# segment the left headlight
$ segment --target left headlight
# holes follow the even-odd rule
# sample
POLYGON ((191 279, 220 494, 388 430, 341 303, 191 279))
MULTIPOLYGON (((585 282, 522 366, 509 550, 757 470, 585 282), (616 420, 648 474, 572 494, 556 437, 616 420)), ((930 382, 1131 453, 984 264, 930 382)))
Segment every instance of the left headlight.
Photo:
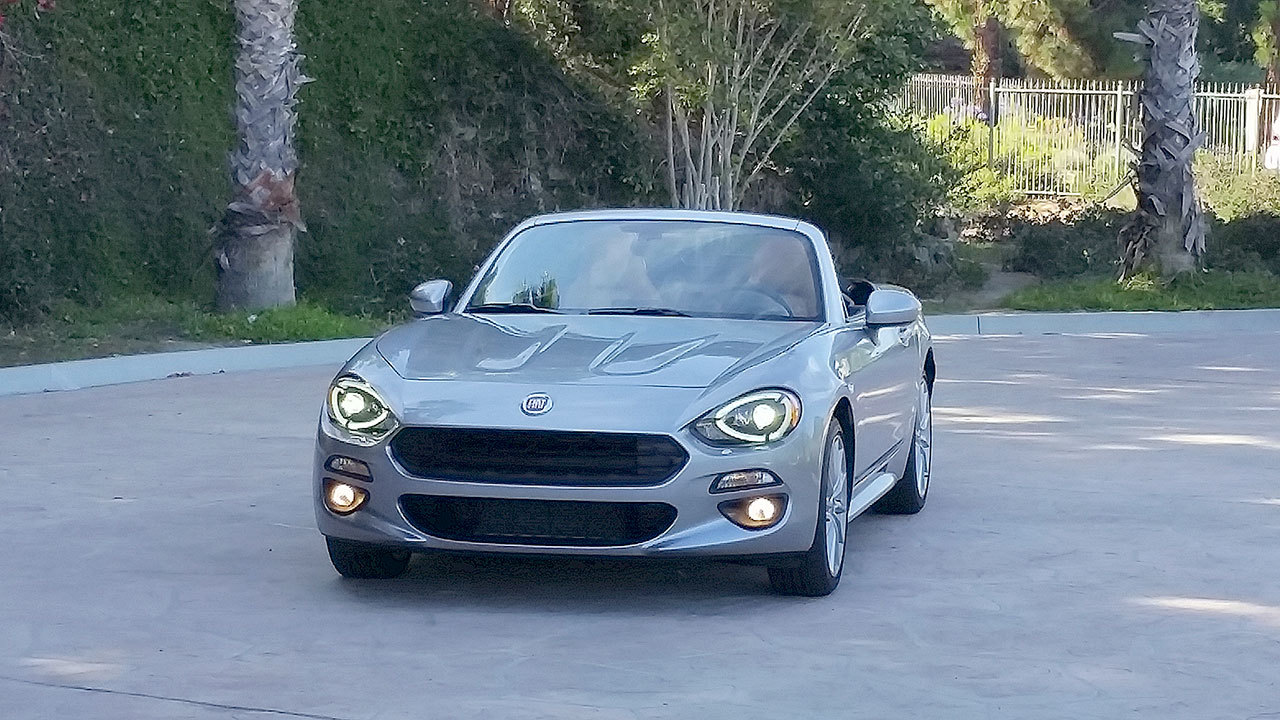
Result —
POLYGON ((758 390, 739 397, 703 416, 693 424, 693 430, 706 441, 715 445, 760 444, 780 440, 796 428, 801 416, 800 400, 791 392, 780 389, 758 390))
POLYGON ((333 382, 329 389, 326 407, 329 419, 337 426, 353 434, 375 439, 380 438, 395 428, 397 420, 387 404, 369 384, 358 378, 349 376, 339 378, 333 382))

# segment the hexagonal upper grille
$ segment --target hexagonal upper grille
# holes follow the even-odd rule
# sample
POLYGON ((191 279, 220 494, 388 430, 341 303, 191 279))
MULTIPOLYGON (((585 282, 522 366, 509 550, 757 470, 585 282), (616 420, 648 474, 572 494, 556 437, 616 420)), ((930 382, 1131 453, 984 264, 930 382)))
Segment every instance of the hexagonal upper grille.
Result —
POLYGON ((428 427, 405 427, 398 432, 390 444, 394 457, 410 474, 423 478, 503 484, 587 486, 649 486, 661 484, 676 474, 688 460, 687 452, 672 438, 664 435, 584 432, 428 427))

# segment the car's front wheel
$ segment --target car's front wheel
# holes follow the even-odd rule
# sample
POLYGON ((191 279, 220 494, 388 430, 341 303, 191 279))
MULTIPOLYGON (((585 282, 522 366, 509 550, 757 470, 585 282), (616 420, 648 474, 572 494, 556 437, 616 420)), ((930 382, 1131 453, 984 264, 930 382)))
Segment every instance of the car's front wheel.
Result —
POLYGON ((769 568, 769 578, 774 589, 782 594, 818 597, 830 594, 838 585, 842 573, 847 536, 849 504, 849 463, 844 431, 837 420, 831 419, 826 433, 817 524, 812 546, 794 566, 769 568))
POLYGON ((931 458, 932 450, 932 416, 931 389, 926 378, 922 378, 919 383, 915 413, 915 421, 911 452, 903 475, 889 492, 875 506, 876 511, 892 514, 916 514, 925 506, 932 468, 931 458))
POLYGON ((407 569, 410 559, 410 552, 364 543, 330 537, 326 537, 329 556, 335 569, 344 577, 358 579, 386 579, 398 577, 407 569))

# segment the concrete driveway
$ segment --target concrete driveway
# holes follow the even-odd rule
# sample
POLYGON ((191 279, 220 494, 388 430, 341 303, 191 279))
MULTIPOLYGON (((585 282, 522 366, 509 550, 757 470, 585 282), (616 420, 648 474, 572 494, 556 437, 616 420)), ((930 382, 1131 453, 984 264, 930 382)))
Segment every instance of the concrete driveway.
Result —
POLYGON ((420 557, 403 581, 344 582, 332 571, 313 525, 308 488, 312 429, 329 370, 229 374, 0 400, 0 718, 556 718, 1137 718, 1240 719, 1280 716, 1280 335, 972 337, 939 340, 936 477, 927 509, 916 518, 868 516, 854 522, 844 583, 832 597, 813 600, 772 596, 759 568, 689 562, 420 557))

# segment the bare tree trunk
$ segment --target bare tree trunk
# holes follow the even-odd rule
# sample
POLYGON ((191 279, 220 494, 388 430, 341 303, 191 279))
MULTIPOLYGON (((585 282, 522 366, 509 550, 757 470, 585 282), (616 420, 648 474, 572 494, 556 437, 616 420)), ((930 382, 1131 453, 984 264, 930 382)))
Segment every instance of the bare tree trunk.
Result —
POLYGON ((1280 9, 1276 9, 1270 20, 1270 28, 1272 41, 1272 50, 1266 70, 1266 76, 1265 80, 1267 84, 1272 85, 1280 84, 1280 9))
POLYGON ((481 0, 480 3, 485 12, 495 19, 507 24, 510 23, 513 0, 481 0))
MULTIPOLYGON (((843 5, 841 24, 818 28, 811 19, 774 17, 757 4, 740 0, 704 0, 676 5, 701 27, 701 48, 711 51, 696 65, 698 92, 683 97, 669 80, 665 85, 668 169, 677 175, 668 177, 668 188, 677 187, 672 203, 684 208, 734 210, 740 208, 753 181, 769 167, 770 159, 803 114, 837 74, 857 60, 857 40, 864 36, 865 5, 855 1, 843 5)), ((659 42, 670 43, 666 3, 657 0, 659 42)))
POLYGON ((1148 0, 1148 16, 1138 24, 1138 36, 1130 38, 1148 46, 1148 65, 1139 97, 1143 112, 1143 137, 1140 160, 1137 168, 1138 210, 1134 221, 1122 232, 1122 273, 1128 275, 1145 268, 1156 269, 1164 278, 1192 270, 1205 247, 1205 230, 1202 211, 1196 196, 1192 166, 1193 156, 1205 136, 1198 128, 1194 113, 1194 83, 1200 71, 1196 49, 1199 12, 1195 0, 1148 0))
POLYGON ((300 71, 301 56, 297 51, 293 32, 297 0, 235 0, 238 50, 235 67, 237 145, 230 160, 234 190, 221 227, 221 244, 216 256, 218 271, 217 306, 220 310, 270 308, 295 303, 293 272, 294 242, 302 224, 294 181, 298 165, 294 142, 296 91, 305 80, 300 71))
POLYGON ((662 93, 665 106, 665 121, 666 159, 667 171, 666 176, 671 206, 675 208, 681 206, 677 185, 675 161, 675 155, 674 102, 675 102, 673 89, 668 85, 662 93))

